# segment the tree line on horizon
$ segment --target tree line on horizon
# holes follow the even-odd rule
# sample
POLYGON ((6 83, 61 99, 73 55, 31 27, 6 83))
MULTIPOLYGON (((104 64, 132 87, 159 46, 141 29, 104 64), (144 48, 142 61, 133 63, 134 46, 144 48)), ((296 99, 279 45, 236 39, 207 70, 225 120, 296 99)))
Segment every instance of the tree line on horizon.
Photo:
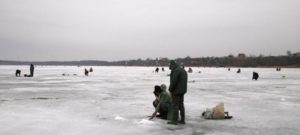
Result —
MULTIPOLYGON (((240 54, 237 56, 230 55, 222 57, 210 57, 192 58, 188 56, 184 58, 178 58, 174 60, 182 66, 201 67, 300 67, 300 56, 296 54, 295 55, 279 56, 257 56, 259 57, 252 56, 248 57, 244 54, 240 54)), ((19 61, 8 61, 0 60, 0 65, 27 65, 31 64, 40 65, 50 65, 79 66, 154 66, 159 67, 164 66, 168 66, 170 59, 166 58, 158 58, 154 59, 148 58, 146 59, 127 60, 110 62, 108 61, 89 60, 77 61, 49 61, 41 62, 19 61)))
MULTIPOLYGON (((179 58, 175 59, 176 62, 183 66, 200 67, 300 67, 300 57, 277 56, 255 57, 233 57, 230 56, 226 57, 213 57, 191 58, 192 57, 179 58)), ((117 66, 123 65, 130 66, 168 66, 169 64, 170 59, 166 58, 159 58, 155 59, 151 59, 141 60, 141 59, 125 61, 114 62, 113 64, 117 66)))

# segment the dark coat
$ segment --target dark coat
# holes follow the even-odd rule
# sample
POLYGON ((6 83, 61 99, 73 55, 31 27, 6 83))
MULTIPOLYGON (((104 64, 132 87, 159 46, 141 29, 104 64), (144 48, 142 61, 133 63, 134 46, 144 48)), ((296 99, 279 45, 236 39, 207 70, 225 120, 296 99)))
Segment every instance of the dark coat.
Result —
POLYGON ((34 65, 32 63, 30 66, 30 72, 33 72, 34 70, 34 65))
POLYGON ((187 72, 183 69, 177 64, 176 65, 175 61, 171 61, 170 63, 170 67, 169 68, 171 69, 170 82, 169 90, 172 95, 182 95, 186 93, 187 91, 187 83, 188 79, 187 72))

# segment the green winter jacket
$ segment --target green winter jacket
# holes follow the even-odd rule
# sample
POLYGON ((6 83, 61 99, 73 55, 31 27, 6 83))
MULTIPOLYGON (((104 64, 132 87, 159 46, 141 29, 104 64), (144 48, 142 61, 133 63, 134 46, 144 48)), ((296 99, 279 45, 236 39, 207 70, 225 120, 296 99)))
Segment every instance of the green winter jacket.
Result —
POLYGON ((170 82, 169 90, 172 95, 182 95, 186 93, 187 91, 187 83, 188 79, 187 72, 183 69, 174 61, 170 61, 170 66, 169 68, 171 69, 170 82))
POLYGON ((159 96, 158 100, 159 102, 156 108, 156 111, 159 112, 160 106, 162 103, 166 103, 170 105, 171 103, 171 98, 170 94, 166 91, 166 89, 165 85, 163 85, 161 86, 162 90, 163 90, 159 96))

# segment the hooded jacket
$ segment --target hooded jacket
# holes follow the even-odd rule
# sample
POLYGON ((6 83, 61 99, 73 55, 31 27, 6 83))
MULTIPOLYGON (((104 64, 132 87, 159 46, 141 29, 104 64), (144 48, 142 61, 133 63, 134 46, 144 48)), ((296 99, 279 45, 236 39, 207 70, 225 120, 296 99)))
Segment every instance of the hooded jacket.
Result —
POLYGON ((160 110, 160 105, 163 104, 171 104, 171 97, 167 91, 166 92, 166 87, 163 83, 161 86, 162 90, 161 94, 159 96, 158 100, 159 102, 156 108, 156 111, 159 112, 160 110))
POLYGON ((169 68, 171 69, 170 79, 170 83, 169 90, 172 95, 182 95, 186 93, 187 91, 187 83, 188 79, 187 72, 179 66, 176 62, 172 60, 171 62, 170 60, 170 64, 169 68))

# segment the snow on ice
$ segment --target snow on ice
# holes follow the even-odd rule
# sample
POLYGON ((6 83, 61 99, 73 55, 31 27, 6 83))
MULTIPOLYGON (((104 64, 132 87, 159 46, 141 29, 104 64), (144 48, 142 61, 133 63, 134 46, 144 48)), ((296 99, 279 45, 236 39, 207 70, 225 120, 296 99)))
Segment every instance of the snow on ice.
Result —
POLYGON ((296 135, 300 133, 300 69, 283 69, 279 73, 272 68, 241 68, 241 74, 236 73, 237 68, 232 68, 230 72, 225 68, 193 68, 194 72, 189 74, 188 92, 185 97, 186 115, 186 125, 167 125, 166 121, 158 119, 148 120, 147 116, 151 115, 154 110, 152 106, 154 85, 164 84, 169 85, 169 71, 154 73, 155 67, 93 67, 94 71, 85 77, 83 72, 85 67, 57 66, 36 66, 35 78, 15 77, 14 73, 16 69, 21 69, 23 74, 29 74, 29 66, 0 66, 0 135, 95 135, 105 134, 110 135, 138 134, 149 135, 165 134, 186 135, 259 135, 296 135), (201 118, 201 112, 214 106, 220 102, 225 102, 225 109, 234 117, 230 120, 205 120, 201 118), (256 81, 251 80, 253 71, 259 72, 260 78, 256 81), (64 72, 67 76, 61 76, 64 72))

